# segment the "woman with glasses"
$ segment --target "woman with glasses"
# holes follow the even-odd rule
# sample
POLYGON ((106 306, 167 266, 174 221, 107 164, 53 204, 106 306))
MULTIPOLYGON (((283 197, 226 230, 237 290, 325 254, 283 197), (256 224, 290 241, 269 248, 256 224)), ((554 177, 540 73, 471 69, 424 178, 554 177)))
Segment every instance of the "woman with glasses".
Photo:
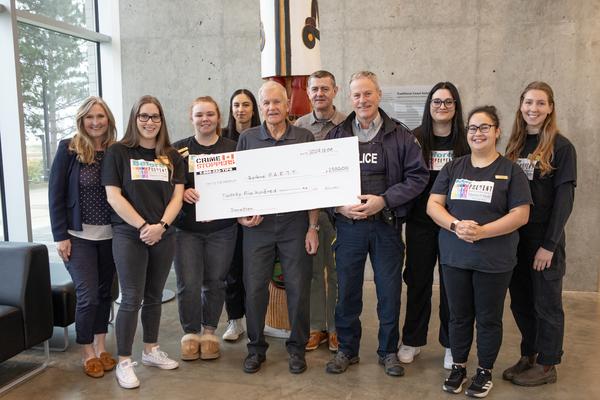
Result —
POLYGON ((560 363, 563 352, 562 346, 564 333, 564 313, 562 305, 562 281, 566 268, 565 245, 565 226, 573 207, 577 173, 575 148, 567 138, 560 133, 557 124, 553 89, 545 82, 532 82, 523 90, 505 155, 522 167, 528 178, 534 204, 527 224, 519 230, 520 238, 517 256, 518 260, 510 285, 511 309, 522 336, 521 347, 521 357, 515 365, 505 370, 502 377, 524 387, 556 382, 557 376, 555 365, 560 363))
POLYGON ((81 346, 84 373, 97 379, 114 368, 116 363, 111 354, 106 351, 105 342, 112 299, 111 292, 115 269, 112 251, 112 229, 110 223, 110 209, 105 192, 100 183, 101 170, 106 150, 116 139, 115 120, 108 106, 101 98, 93 96, 83 101, 76 114, 76 134, 71 138, 60 141, 51 169, 48 188, 51 225, 58 252, 73 280, 76 290, 76 340, 81 346))
MULTIPOLYGON (((237 341, 245 331, 244 325, 242 321, 245 314, 245 292, 243 284, 243 257, 242 250, 243 238, 242 240, 243 230, 239 224, 235 249, 231 267, 227 275, 226 282, 226 296, 225 305, 228 317, 228 326, 223 335, 223 339, 229 341, 237 341)), ((223 138, 228 138, 237 142, 240 136, 246 129, 260 125, 259 110, 255 97, 248 89, 237 89, 232 95, 230 101, 230 107, 228 123, 227 127, 223 129, 222 134, 223 138)))
MULTIPOLYGON (((421 144, 422 153, 429 167, 430 176, 427 188, 416 200, 414 207, 408 217, 406 227, 406 264, 403 275, 407 288, 407 300, 405 321, 402 332, 402 344, 398 353, 399 360, 404 363, 410 363, 420 352, 420 347, 427 343, 428 326, 431 313, 431 300, 434 269, 439 257, 438 236, 440 229, 425 212, 431 188, 439 172, 446 163, 469 152, 464 127, 461 102, 457 88, 451 82, 439 82, 429 92, 426 103, 421 126, 417 127, 413 132, 421 144)), ((444 368, 451 369, 452 359, 448 335, 449 314, 443 278, 440 270, 440 301, 439 314, 440 320, 439 341, 446 350, 444 360, 444 368)))
POLYGON ((196 98, 191 105, 190 117, 195 134, 173 144, 187 160, 187 169, 183 209, 177 222, 175 264, 175 270, 177 275, 178 299, 180 322, 185 333, 181 341, 181 356, 182 360, 213 359, 220 357, 219 339, 213 334, 217 327, 225 299, 225 280, 231 264, 236 241, 237 227, 237 219, 226 219, 204 222, 196 222, 196 205, 201 195, 194 189, 194 165, 198 155, 211 155, 236 151, 236 142, 220 136, 221 115, 217 104, 210 96, 196 98))
POLYGON ((475 376, 464 394, 474 397, 486 397, 493 385, 491 372, 502 342, 502 319, 504 299, 517 259, 518 228, 527 222, 531 200, 527 178, 519 167, 496 152, 496 144, 500 134, 499 119, 494 106, 484 106, 473 109, 469 114, 466 136, 472 154, 450 160, 441 170, 432 188, 427 207, 427 213, 442 228, 439 233, 440 261, 445 284, 450 312, 449 336, 453 360, 452 371, 443 384, 443 390, 458 394, 467 380, 466 363, 473 339, 474 322, 477 329, 477 344, 478 368, 475 376))
POLYGON ((116 335, 119 359, 115 375, 122 388, 137 388, 140 383, 133 369, 138 363, 130 361, 140 307, 144 344, 141 358, 144 365, 153 366, 163 369, 175 369, 179 364, 158 348, 158 336, 161 313, 162 294, 173 259, 175 248, 174 229, 169 227, 181 210, 185 179, 185 166, 181 157, 170 143, 163 109, 159 101, 151 96, 143 96, 132 107, 124 138, 108 149, 102 173, 102 183, 105 187, 109 204, 113 207, 112 221, 114 238, 113 251, 121 289, 121 301, 116 320, 116 335))

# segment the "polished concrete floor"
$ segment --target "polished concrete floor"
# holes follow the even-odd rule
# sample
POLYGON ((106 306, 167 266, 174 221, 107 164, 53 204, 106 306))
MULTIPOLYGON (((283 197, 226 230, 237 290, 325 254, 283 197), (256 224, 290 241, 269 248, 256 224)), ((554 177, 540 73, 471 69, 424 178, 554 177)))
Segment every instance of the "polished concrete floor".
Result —
MULTIPOLYGON (((109 399, 113 398, 176 399, 328 399, 445 399, 462 398, 442 392, 441 386, 447 372, 442 369, 443 348, 437 342, 438 318, 433 318, 430 326, 429 343, 411 365, 406 366, 406 376, 399 378, 387 377, 377 363, 376 348, 377 320, 375 310, 375 294, 373 282, 366 282, 364 292, 363 333, 360 362, 341 375, 329 375, 324 372, 325 364, 332 354, 324 347, 307 354, 309 369, 302 375, 293 375, 288 372, 284 341, 279 339, 269 339, 270 345, 266 362, 259 373, 250 376, 242 371, 242 361, 246 354, 245 339, 233 344, 223 343, 221 359, 210 361, 181 362, 178 370, 164 371, 139 365, 136 370, 142 386, 138 389, 124 390, 119 387, 112 372, 100 379, 88 378, 82 373, 77 346, 73 344, 64 353, 52 352, 50 368, 9 392, 2 399, 109 399)), ((558 367, 559 383, 536 388, 517 387, 501 379, 501 371, 517 360, 519 337, 509 309, 505 313, 504 341, 494 372, 494 387, 489 397, 495 399, 600 399, 600 295, 593 293, 569 293, 564 294, 566 316, 565 355, 562 364, 558 367)), ((178 358, 181 333, 175 300, 164 304, 160 340, 162 349, 178 358)), ((0 365, 0 383, 26 362, 39 357, 40 351, 29 351, 0 365)), ((141 349, 140 329, 133 353, 139 361, 141 349)), ((114 331, 110 327, 108 347, 115 352, 114 331)), ((471 374, 476 365, 474 348, 468 367, 471 374)), ((222 333, 226 324, 223 316, 217 333, 222 333)), ((170 277, 167 287, 174 289, 174 278, 170 277)), ((438 303, 437 292, 434 298, 434 308, 438 303)), ((71 340, 74 341, 74 334, 71 328, 71 340)))

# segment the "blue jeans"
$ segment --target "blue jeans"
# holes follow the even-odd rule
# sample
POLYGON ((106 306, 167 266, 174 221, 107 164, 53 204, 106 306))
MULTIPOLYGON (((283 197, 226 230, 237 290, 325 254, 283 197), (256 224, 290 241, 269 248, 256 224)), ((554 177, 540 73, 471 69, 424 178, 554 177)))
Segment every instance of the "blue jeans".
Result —
POLYGON ((335 311, 335 320, 339 343, 339 350, 351 357, 359 355, 361 332, 361 323, 359 318, 363 308, 362 293, 366 258, 369 254, 372 263, 378 303, 377 312, 379 320, 378 345, 377 353, 381 356, 397 352, 399 339, 399 319, 402 283, 402 269, 404 254, 404 245, 400 234, 401 229, 388 225, 381 220, 352 222, 339 217, 336 221, 337 238, 333 246, 338 279, 338 301, 335 311))
POLYGON ((237 223, 215 232, 203 233, 177 229, 176 235, 176 246, 174 263, 177 280, 178 307, 181 325, 185 333, 200 333, 202 326, 216 329, 222 311, 225 298, 225 282, 227 274, 230 268, 236 241, 237 223))
POLYGON ((76 343, 81 344, 93 344, 94 335, 107 333, 109 316, 112 300, 111 291, 115 270, 112 251, 112 243, 111 239, 96 241, 83 239, 76 237, 71 237, 71 256, 65 265, 75 285, 77 303, 75 316, 76 326, 76 343))

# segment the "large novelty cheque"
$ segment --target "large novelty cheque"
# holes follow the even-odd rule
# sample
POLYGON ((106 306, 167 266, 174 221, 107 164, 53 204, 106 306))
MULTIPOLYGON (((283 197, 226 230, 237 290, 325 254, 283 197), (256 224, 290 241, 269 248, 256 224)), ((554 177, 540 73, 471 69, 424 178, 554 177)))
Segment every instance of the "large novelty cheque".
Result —
POLYGON ((201 221, 256 215, 262 215, 337 206, 359 203, 360 187, 360 170, 357 137, 346 138, 227 153, 190 156, 190 163, 194 164, 195 187, 201 198, 196 204, 196 220, 201 221))

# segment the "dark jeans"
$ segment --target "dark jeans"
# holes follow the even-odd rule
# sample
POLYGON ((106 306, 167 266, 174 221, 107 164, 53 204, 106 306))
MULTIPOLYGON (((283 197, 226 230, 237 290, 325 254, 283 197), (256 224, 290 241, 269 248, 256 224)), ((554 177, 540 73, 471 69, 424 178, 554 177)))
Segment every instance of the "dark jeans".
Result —
POLYGON ((320 226, 319 235, 319 245, 317 253, 313 258, 313 269, 312 274, 310 303, 311 331, 327 331, 331 333, 335 332, 335 309, 337 298, 337 276, 332 248, 332 244, 336 235, 334 227, 332 225, 326 212, 320 211, 318 222, 320 226))
POLYGON ((380 220, 372 221, 359 221, 351 223, 338 217, 336 221, 337 237, 333 247, 334 251, 338 280, 338 301, 335 311, 335 319, 340 351, 349 356, 358 356, 362 331, 360 317, 363 305, 362 297, 366 257, 369 255, 373 267, 377 298, 377 312, 379 320, 378 347, 377 353, 381 356, 398 351, 399 337, 399 319, 402 283, 402 268, 404 252, 404 245, 401 238, 400 229, 389 225, 380 220))
POLYGON ((225 279, 231 264, 237 231, 237 223, 218 231, 209 233, 192 232, 178 229, 176 233, 176 247, 174 263, 177 280, 178 307, 181 325, 185 333, 200 333, 202 326, 216 329, 222 311, 225 298, 225 279))
POLYGON ((111 239, 96 241, 83 239, 71 236, 71 256, 65 265, 73 281, 76 292, 76 311, 75 315, 76 329, 76 342, 80 344, 93 344, 94 335, 107 333, 110 311, 112 300, 111 289, 115 271, 115 265, 113 259, 111 239))
POLYGON ((228 316, 228 320, 241 319, 245 314, 245 291, 243 283, 243 230, 241 225, 238 225, 238 232, 231 266, 226 278, 226 291, 225 306, 228 316))
MULTIPOLYGON (((434 269, 439 257, 439 250, 438 241, 439 227, 430 224, 417 221, 408 221, 406 225, 406 264, 403 274, 404 281, 407 286, 407 299, 405 320, 402 332, 402 341, 405 345, 417 347, 424 346, 427 342, 428 327, 432 308, 431 301, 434 269)), ((440 267, 439 271, 440 281, 440 293, 439 316, 440 320, 439 341, 442 347, 450 348, 448 329, 449 321, 449 310, 444 280, 440 267)))
POLYGON ((162 240, 152 246, 148 246, 139 239, 139 232, 129 225, 121 224, 113 226, 113 250, 121 291, 121 302, 116 319, 116 337, 119 356, 131 356, 132 347, 138 322, 138 312, 141 307, 141 319, 144 343, 157 343, 161 315, 162 293, 172 264, 175 247, 175 238, 173 226, 163 234, 162 240))
POLYGON ((518 261, 510 284, 511 304, 511 309, 516 322, 522 335, 521 348, 521 355, 526 356, 538 354, 537 363, 544 365, 552 365, 559 364, 563 353, 564 321, 564 314, 562 302, 562 281, 564 273, 565 247, 565 239, 563 235, 555 250, 550 268, 542 272, 532 269, 535 254, 543 242, 543 229, 536 233, 532 233, 528 226, 529 231, 521 232, 517 253, 518 261))
POLYGON ((513 271, 498 273, 489 273, 443 265, 442 269, 445 280, 450 310, 450 323, 449 330, 452 355, 455 363, 466 363, 473 339, 473 328, 475 322, 477 330, 477 351, 479 366, 486 369, 492 369, 501 345, 503 332, 502 320, 504 304, 507 290, 513 271))
POLYGON ((283 272, 291 333, 285 344, 289 353, 304 354, 309 332, 310 284, 312 269, 312 261, 305 249, 305 239, 308 227, 308 219, 306 211, 265 216, 261 224, 255 227, 244 227, 244 284, 246 291, 246 317, 249 342, 247 346, 250 354, 265 354, 268 346, 264 336, 265 317, 269 298, 268 286, 273 274, 274 260, 278 254, 283 272))

